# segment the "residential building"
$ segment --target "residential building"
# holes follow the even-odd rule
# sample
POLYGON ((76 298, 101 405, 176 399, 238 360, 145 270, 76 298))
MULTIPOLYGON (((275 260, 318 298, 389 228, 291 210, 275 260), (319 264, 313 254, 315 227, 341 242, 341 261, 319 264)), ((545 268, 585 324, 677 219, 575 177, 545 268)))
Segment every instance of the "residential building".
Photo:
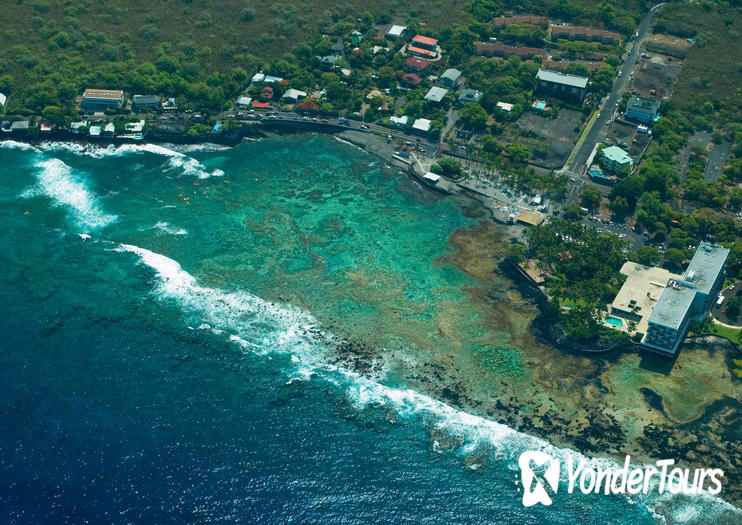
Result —
POLYGON ((708 314, 723 283, 723 268, 729 253, 728 249, 718 245, 701 242, 681 279, 670 279, 656 303, 648 319, 648 329, 642 340, 642 344, 649 349, 665 355, 674 355, 685 337, 690 321, 702 322, 708 314))
POLYGON ((291 103, 295 103, 302 99, 306 98, 307 94, 306 92, 292 88, 287 90, 281 98, 285 101, 291 103))
POLYGON ((107 123, 103 129, 103 133, 101 133, 105 136, 113 136, 115 133, 115 125, 112 123, 107 123))
POLYGON ((458 70, 453 68, 449 68, 440 76, 439 82, 443 85, 451 89, 457 89, 459 85, 460 79, 462 72, 458 70))
POLYGON ((448 89, 443 88, 435 86, 430 88, 430 89, 427 93, 424 98, 427 101, 436 104, 438 104, 442 102, 448 92, 448 89))
POLYGON ((426 133, 430 131, 431 125, 431 121, 423 118, 419 118, 415 120, 412 126, 413 129, 421 132, 426 133))
POLYGON ((475 42, 475 54, 480 56, 495 57, 500 57, 505 58, 511 56, 517 56, 523 59, 530 59, 536 56, 547 57, 547 53, 545 49, 530 47, 517 47, 494 43, 486 42, 475 42))
POLYGON ((432 38, 423 36, 418 34, 412 40, 412 46, 419 48, 425 49, 431 51, 437 51, 437 39, 432 38))
POLYGON ((92 137, 98 137, 100 136, 102 131, 102 127, 98 125, 93 125, 95 126, 90 126, 89 131, 89 135, 92 137))
POLYGON ((270 84, 275 83, 279 83, 283 81, 283 78, 269 75, 259 72, 254 75, 251 80, 251 84, 254 85, 261 83, 265 83, 270 84))
POLYGON ((468 88, 463 90, 462 91, 459 100, 460 104, 465 105, 465 104, 474 102, 479 103, 483 95, 480 91, 468 88))
POLYGON ((0 93, 0 105, 4 106, 5 105, 7 100, 7 96, 2 93, 0 93))
POLYGON ((252 98, 247 96, 242 96, 237 99, 237 100, 236 104, 237 108, 242 110, 247 109, 251 106, 252 98))
POLYGON ((553 39, 581 40, 584 41, 597 42, 605 44, 616 45, 620 44, 621 40, 621 36, 619 33, 586 27, 577 26, 555 25, 551 24, 551 34, 553 39))
POLYGON ((616 146, 611 146, 603 149, 601 155, 601 165, 607 172, 616 173, 624 172, 633 165, 633 160, 627 152, 616 146))
POLYGON ((14 121, 10 126, 10 131, 14 133, 23 134, 27 133, 29 129, 30 121, 25 120, 23 121, 14 121))
POLYGON ((625 115, 627 119, 633 120, 638 122, 647 123, 653 122, 658 112, 660 106, 660 102, 654 99, 646 98, 632 95, 627 104, 625 115))
POLYGON ((420 84, 422 80, 420 76, 415 73, 407 73, 403 75, 403 83, 410 87, 415 87, 420 84))
POLYGON ((385 37, 393 40, 401 37, 406 30, 405 26, 396 25, 392 25, 390 29, 385 33, 385 37))
POLYGON ((401 127, 406 127, 408 124, 409 120, 409 116, 405 115, 404 116, 398 117, 394 116, 390 117, 390 124, 401 127))
POLYGON ((407 69, 411 72, 417 73, 421 73, 430 65, 430 61, 419 57, 409 57, 406 61, 406 65, 407 69))
POLYGON ((86 89, 83 94, 81 108, 85 112, 103 112, 110 109, 114 110, 120 108, 123 102, 123 90, 90 89, 86 89))
POLYGON ((514 106, 513 104, 500 101, 495 105, 500 109, 500 110, 506 113, 510 113, 512 110, 514 106))
POLYGON ((584 98, 589 78, 580 76, 566 74, 544 69, 539 69, 536 76, 537 82, 537 91, 550 95, 563 98, 567 98, 581 101, 584 98))
POLYGON ((537 25, 545 29, 548 27, 549 22, 548 17, 531 15, 520 15, 522 16, 498 17, 493 19, 493 26, 495 30, 501 30, 512 24, 528 24, 537 25))
POLYGON ((410 44, 407 48, 407 54, 424 58, 431 59, 437 59, 437 52, 427 49, 418 47, 410 44))

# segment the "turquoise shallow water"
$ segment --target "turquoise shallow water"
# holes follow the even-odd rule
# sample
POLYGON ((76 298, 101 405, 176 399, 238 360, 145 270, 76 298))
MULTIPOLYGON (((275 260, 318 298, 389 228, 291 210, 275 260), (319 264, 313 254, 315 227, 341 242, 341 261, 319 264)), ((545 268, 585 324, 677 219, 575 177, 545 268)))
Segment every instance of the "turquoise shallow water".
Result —
MULTIPOLYGON (((231 521, 355 523, 382 522, 439 523, 652 523, 651 502, 635 504, 621 498, 556 495, 553 507, 522 508, 515 461, 520 450, 549 445, 499 424, 461 412, 401 383, 396 372, 452 350, 440 330, 444 324, 458 334, 458 358, 465 360, 468 353, 504 352, 517 369, 522 350, 507 345, 507 336, 488 329, 464 290, 478 284, 440 258, 453 250, 447 239, 455 229, 472 223, 450 201, 429 195, 396 171, 384 169, 377 160, 330 138, 301 136, 245 143, 234 149, 209 148, 193 151, 144 146, 105 150, 49 144, 32 149, 6 143, 0 150, 1 213, 0 296, 6 309, 0 325, 0 381, 5 386, 0 405, 2 419, 0 513, 7 522, 216 522, 231 521)), ((703 507, 664 508, 671 516, 702 516, 703 507)))

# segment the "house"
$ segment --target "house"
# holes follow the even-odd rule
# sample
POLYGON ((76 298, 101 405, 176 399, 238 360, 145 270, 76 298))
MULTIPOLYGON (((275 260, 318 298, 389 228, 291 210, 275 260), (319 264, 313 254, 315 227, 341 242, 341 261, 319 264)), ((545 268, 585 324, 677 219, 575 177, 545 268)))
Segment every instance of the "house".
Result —
POLYGON ((2 93, 0 93, 0 105, 4 106, 5 104, 6 106, 7 96, 2 93))
POLYGON ((340 60, 340 56, 335 54, 331 54, 333 55, 328 55, 321 57, 320 62, 321 67, 325 70, 331 69, 335 67, 337 61, 340 60))
POLYGON ((510 113, 512 110, 514 106, 513 104, 500 101, 499 100, 496 105, 500 110, 506 113, 510 113))
POLYGON ((14 121, 10 126, 10 132, 21 134, 24 134, 28 132, 30 123, 27 119, 23 121, 14 121))
POLYGON ((498 17, 493 19, 493 28, 498 31, 503 29, 512 24, 530 24, 539 26, 545 29, 548 27, 549 22, 548 17, 531 15, 526 15, 522 16, 498 17))
POLYGON ((237 99, 236 105, 238 109, 242 110, 247 109, 251 106, 252 98, 247 96, 242 96, 237 99))
POLYGON ((81 129, 89 126, 89 122, 87 121, 78 121, 76 122, 72 122, 70 125, 70 129, 72 132, 77 133, 81 132, 81 129))
POLYGON ((125 131, 131 133, 142 133, 146 124, 145 120, 141 120, 136 122, 130 122, 125 124, 125 131))
POLYGON ((123 103, 123 90, 90 89, 86 89, 83 94, 82 99, 81 110, 88 112, 103 112, 110 109, 113 110, 120 108, 123 103))
POLYGON ((533 58, 535 56, 540 56, 545 59, 547 54, 545 49, 530 47, 517 47, 488 42, 477 42, 475 45, 475 54, 479 56, 496 57, 506 58, 510 56, 517 56, 524 60, 533 58))
POLYGON ((92 137, 98 137, 100 136, 102 131, 102 127, 97 125, 93 125, 95 126, 90 126, 89 131, 89 135, 92 137))
POLYGON ((715 301, 723 282, 723 270, 730 249, 701 241, 682 278, 670 278, 647 319, 647 330, 641 341, 643 346, 664 355, 673 356, 684 339, 691 321, 702 322, 708 314, 715 301))
POLYGON ((307 93, 293 88, 291 88, 285 92, 283 96, 281 97, 283 101, 290 103, 295 103, 307 96, 307 93))
POLYGON ((356 30, 351 33, 351 42, 355 44, 361 43, 363 39, 363 38, 362 34, 358 31, 356 30))
POLYGON ((422 48, 417 47, 410 44, 407 48, 407 53, 411 55, 429 59, 437 59, 437 52, 422 48))
POLYGON ((385 37, 392 40, 396 39, 401 37, 406 30, 405 26, 396 25, 392 25, 390 29, 386 32, 385 37))
POLYGON ((103 135, 106 136, 113 136, 115 132, 115 125, 112 123, 107 123, 103 130, 103 135))
POLYGON ((412 126, 413 129, 424 133, 429 133, 431 126, 431 121, 423 118, 419 118, 415 120, 412 126))
POLYGON ((409 57, 406 61, 406 68, 411 72, 417 73, 421 73, 430 65, 430 61, 419 57, 409 57))
POLYGON ((281 83, 283 80, 283 78, 269 75, 259 72, 254 75, 251 80, 251 85, 255 85, 261 83, 265 83, 269 84, 276 83, 281 83))
POLYGON ((467 88, 462 91, 459 100, 460 104, 465 105, 465 104, 474 102, 479 103, 483 95, 480 91, 472 89, 467 88))
POLYGON ((56 126, 54 123, 44 122, 43 121, 40 125, 39 129, 41 133, 50 133, 56 126))
POLYGON ((422 80, 420 76, 415 73, 407 73, 403 75, 403 82, 410 87, 415 87, 420 84, 422 80))
POLYGON ((132 98, 132 111, 137 113, 149 110, 156 110, 160 109, 161 105, 161 97, 154 95, 134 95, 132 98))
POLYGON ((432 38, 423 36, 419 34, 413 37, 411 45, 418 48, 425 49, 431 51, 437 51, 437 39, 432 38))
POLYGON ((409 116, 405 115, 404 116, 398 117, 394 116, 390 117, 389 122, 390 120, 390 124, 401 127, 406 127, 408 124, 409 120, 409 116))
POLYGON ((252 108, 257 109, 269 109, 270 107, 270 103, 266 101, 267 102, 255 101, 255 99, 252 103, 252 108))
POLYGON ((174 97, 170 97, 168 98, 162 102, 162 109, 165 111, 174 111, 178 109, 176 102, 174 97))
POLYGON ((427 101, 432 103, 437 104, 441 103, 448 92, 448 89, 440 88, 442 87, 432 86, 423 99, 427 101))
POLYGON ((552 39, 583 40, 581 41, 597 42, 612 45, 618 45, 621 41, 621 36, 619 33, 578 26, 554 25, 552 23, 551 28, 552 39))
POLYGON ((610 146, 602 150, 601 157, 601 165, 607 172, 618 173, 630 169, 633 164, 633 160, 626 151, 616 146, 610 146))
POLYGON ((544 69, 539 69, 536 76, 537 82, 537 91, 553 96, 572 99, 581 101, 584 97, 588 82, 588 78, 580 76, 566 74, 544 69))
POLYGON ((462 72, 458 70, 453 68, 449 68, 442 74, 439 80, 441 84, 451 89, 457 89, 459 84, 462 72))
POLYGON ((625 113, 625 117, 628 119, 644 123, 648 123, 653 122, 658 112, 660 106, 660 102, 654 99, 646 98, 633 95, 628 101, 625 113))
POLYGON ((268 99, 272 99, 274 94, 274 89, 270 86, 264 86, 261 91, 261 97, 268 99))

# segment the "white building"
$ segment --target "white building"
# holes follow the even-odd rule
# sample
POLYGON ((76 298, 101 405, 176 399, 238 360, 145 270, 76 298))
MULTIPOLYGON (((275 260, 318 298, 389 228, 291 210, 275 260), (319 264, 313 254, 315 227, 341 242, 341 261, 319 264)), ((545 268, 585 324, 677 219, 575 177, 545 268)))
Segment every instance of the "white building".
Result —
POLYGON ((413 129, 424 132, 429 132, 431 127, 431 121, 427 119, 419 118, 415 120, 412 126, 413 129))
POLYGON ((402 35, 406 30, 405 26, 396 25, 392 25, 390 29, 386 32, 386 37, 392 39, 396 39, 402 36, 402 35))

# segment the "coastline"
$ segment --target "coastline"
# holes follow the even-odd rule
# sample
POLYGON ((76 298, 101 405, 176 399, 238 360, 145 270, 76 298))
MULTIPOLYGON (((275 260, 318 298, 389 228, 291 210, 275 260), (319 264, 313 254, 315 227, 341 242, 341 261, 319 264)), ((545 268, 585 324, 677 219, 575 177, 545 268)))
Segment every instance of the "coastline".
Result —
MULTIPOLYGON (((602 406, 583 407, 585 412, 593 415, 588 424, 581 420, 571 419, 570 411, 553 409, 541 411, 538 402, 531 404, 513 394, 508 400, 506 395, 491 402, 485 402, 478 398, 462 380, 459 370, 437 370, 426 378, 408 378, 411 384, 425 392, 474 414, 481 414, 507 424, 513 428, 545 439, 559 447, 568 447, 590 455, 606 455, 614 459, 620 459, 624 451, 615 444, 625 441, 619 425, 609 410, 604 411, 602 406), (526 412, 524 408, 536 410, 526 412)), ((672 451, 678 459, 686 459, 694 465, 694 448, 687 444, 673 444, 671 439, 672 426, 657 425, 656 440, 641 442, 631 455, 646 462, 656 459, 672 451)), ((602 375, 622 357, 625 352, 613 352, 607 357, 602 356, 594 358, 593 371, 586 370, 580 380, 593 383, 604 388, 602 375)), ((480 221, 478 228, 466 227, 467 232, 455 231, 452 237, 473 232, 474 238, 482 240, 493 235, 493 228, 499 231, 500 237, 507 238, 514 230, 500 225, 494 226, 494 222, 479 215, 480 221)), ((392 144, 387 144, 384 139, 373 134, 355 131, 362 139, 368 137, 367 141, 355 145, 389 163, 390 158, 383 154, 394 149, 392 144)), ((684 424, 686 429, 700 428, 726 409, 734 406, 732 402, 728 400, 708 407, 700 418, 684 424)), ((564 355, 564 349, 549 348, 554 361, 576 359, 585 359, 585 356, 554 355, 554 351, 564 355)), ((525 300, 517 307, 534 315, 533 305, 525 300)), ((471 274, 471 269, 465 265, 451 262, 463 272, 471 274)), ((735 493, 732 500, 725 494, 727 500, 740 504, 742 495, 735 493)), ((463 253, 462 258, 482 257, 482 253, 463 253)), ((511 296, 505 295, 500 302, 512 302, 511 296)), ((518 289, 517 282, 512 280, 511 289, 518 289)), ((351 360, 358 364, 357 356, 348 356, 351 360)), ((454 238, 453 243, 461 251, 461 247, 454 238)), ((485 286, 489 281, 480 275, 485 286)), ((658 411, 663 418, 668 419, 667 415, 658 411)), ((263 137, 271 137, 270 133, 263 133, 263 137)), ((118 144, 108 140, 101 143, 118 144)), ((466 212, 472 213, 470 205, 469 210, 462 208, 466 212)), ((481 200, 474 198, 475 202, 481 204, 481 200)), ((708 456, 722 459, 715 454, 708 456)))

